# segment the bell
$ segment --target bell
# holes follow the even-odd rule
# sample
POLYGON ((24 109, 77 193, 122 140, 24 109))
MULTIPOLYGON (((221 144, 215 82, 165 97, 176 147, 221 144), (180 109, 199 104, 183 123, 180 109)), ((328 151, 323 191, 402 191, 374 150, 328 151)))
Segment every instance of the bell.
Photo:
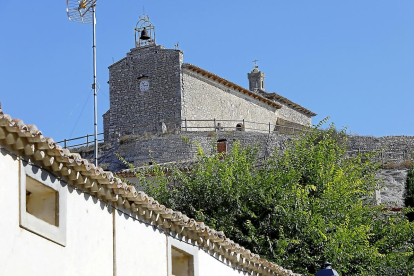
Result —
POLYGON ((142 40, 146 40, 150 39, 150 37, 145 27, 144 28, 141 33, 140 39, 142 40))

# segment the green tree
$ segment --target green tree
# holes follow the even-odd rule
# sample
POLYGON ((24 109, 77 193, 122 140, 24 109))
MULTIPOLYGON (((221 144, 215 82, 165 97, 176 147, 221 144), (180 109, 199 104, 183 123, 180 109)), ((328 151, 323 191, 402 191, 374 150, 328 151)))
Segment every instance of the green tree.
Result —
POLYGON ((189 172, 171 168, 168 174, 161 168, 156 166, 151 174, 156 177, 150 180, 144 176, 149 172, 138 172, 137 176, 147 192, 165 205, 180 211, 218 230, 224 231, 226 235, 241 245, 282 266, 307 275, 314 274, 325 260, 329 260, 342 275, 408 275, 414 271, 413 249, 414 237, 414 224, 409 222, 402 213, 391 213, 373 203, 373 194, 380 187, 375 175, 379 165, 371 161, 372 154, 347 158, 345 144, 346 137, 344 131, 337 132, 333 126, 325 131, 315 128, 295 138, 283 152, 276 151, 266 160, 258 160, 256 147, 243 147, 235 143, 231 152, 227 153, 224 159, 217 153, 206 154, 199 148, 197 161, 189 172))
MULTIPOLYGON (((406 179, 405 186, 404 200, 405 206, 410 207, 414 207, 414 167, 413 167, 408 170, 406 179)), ((414 221, 414 212, 409 212, 407 215, 407 216, 410 221, 414 221)))

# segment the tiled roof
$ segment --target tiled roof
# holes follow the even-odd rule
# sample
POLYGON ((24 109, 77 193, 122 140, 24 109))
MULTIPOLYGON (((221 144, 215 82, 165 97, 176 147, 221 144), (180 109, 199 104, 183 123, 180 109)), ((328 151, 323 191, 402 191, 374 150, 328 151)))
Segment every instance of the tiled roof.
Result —
POLYGON ((267 104, 279 110, 282 106, 266 98, 259 94, 244 88, 232 82, 212 73, 206 70, 194 65, 188 63, 184 63, 182 68, 186 68, 192 71, 207 77, 208 78, 221 84, 233 89, 258 100, 267 104))
POLYGON ((298 275, 264 259, 239 245, 226 237, 224 233, 210 228, 202 222, 197 222, 178 211, 167 208, 142 191, 137 191, 134 186, 128 185, 108 171, 105 171, 84 159, 77 153, 72 153, 54 142, 52 138, 44 137, 35 125, 25 125, 22 120, 12 118, 0 109, 0 144, 15 152, 19 152, 23 158, 28 158, 39 163, 48 170, 65 178, 67 182, 82 189, 115 206, 121 206, 142 217, 143 216, 156 226, 165 230, 169 229, 186 237, 197 241, 198 246, 203 247, 210 252, 220 255, 228 260, 235 266, 240 267, 247 271, 259 273, 263 275, 298 275))
POLYGON ((300 105, 295 103, 284 97, 276 93, 271 93, 261 90, 260 89, 260 93, 265 97, 269 99, 273 99, 287 105, 288 106, 294 109, 302 112, 311 116, 316 116, 317 114, 305 108, 300 105))

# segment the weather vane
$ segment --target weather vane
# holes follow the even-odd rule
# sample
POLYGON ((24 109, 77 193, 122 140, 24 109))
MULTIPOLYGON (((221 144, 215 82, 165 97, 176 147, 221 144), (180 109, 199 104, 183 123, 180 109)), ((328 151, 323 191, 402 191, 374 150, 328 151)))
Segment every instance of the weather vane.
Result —
POLYGON ((92 88, 94 91, 94 163, 96 167, 98 164, 98 144, 97 133, 98 135, 97 126, 97 91, 96 64, 96 34, 95 36, 96 28, 95 30, 96 24, 95 9, 97 0, 67 0, 67 10, 66 8, 68 18, 72 21, 77 22, 88 24, 92 24, 93 28, 93 81, 92 88))
POLYGON ((256 59, 253 61, 251 62, 254 62, 254 68, 258 68, 257 62, 260 61, 256 59))

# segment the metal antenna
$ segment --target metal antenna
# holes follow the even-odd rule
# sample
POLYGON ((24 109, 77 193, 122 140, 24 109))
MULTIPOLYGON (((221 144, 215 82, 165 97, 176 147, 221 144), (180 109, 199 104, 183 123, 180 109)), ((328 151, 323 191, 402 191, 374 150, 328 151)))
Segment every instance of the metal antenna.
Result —
POLYGON ((66 9, 69 20, 86 24, 92 24, 93 28, 93 81, 92 88, 94 91, 94 162, 95 166, 98 166, 98 141, 97 136, 98 132, 97 127, 97 90, 96 67, 96 28, 95 30, 96 22, 95 12, 96 4, 97 0, 66 0, 67 4, 67 9, 66 9))

